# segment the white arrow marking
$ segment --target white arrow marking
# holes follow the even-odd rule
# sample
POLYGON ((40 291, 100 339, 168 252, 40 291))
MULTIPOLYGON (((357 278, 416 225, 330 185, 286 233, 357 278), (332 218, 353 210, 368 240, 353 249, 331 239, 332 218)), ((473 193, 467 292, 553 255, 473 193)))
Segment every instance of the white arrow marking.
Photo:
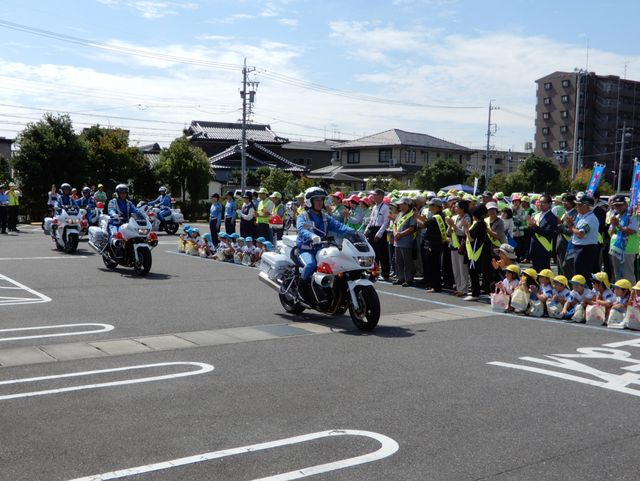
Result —
POLYGON ((50 302, 51 298, 32 289, 4 275, 0 274, 0 282, 3 280, 22 290, 26 291, 31 294, 35 296, 35 298, 31 297, 27 298, 0 298, 0 305, 17 305, 22 304, 43 303, 50 302))

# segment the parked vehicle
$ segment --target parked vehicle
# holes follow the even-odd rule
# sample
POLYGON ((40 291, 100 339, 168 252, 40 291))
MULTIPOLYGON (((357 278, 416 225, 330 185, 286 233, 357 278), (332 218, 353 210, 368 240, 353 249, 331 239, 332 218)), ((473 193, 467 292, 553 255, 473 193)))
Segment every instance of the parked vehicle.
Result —
POLYGON ((352 233, 340 241, 331 240, 321 243, 321 248, 317 254, 317 270, 313 275, 312 288, 316 303, 307 301, 300 293, 298 287, 302 266, 299 261, 296 244, 296 236, 283 236, 283 242, 277 252, 263 254, 260 266, 259 279, 278 292, 280 301, 285 311, 294 314, 300 314, 306 309, 313 309, 331 315, 343 315, 348 309, 351 319, 357 328, 364 331, 372 331, 378 323, 380 315, 380 302, 372 281, 371 271, 376 269, 374 251, 362 233, 352 233))

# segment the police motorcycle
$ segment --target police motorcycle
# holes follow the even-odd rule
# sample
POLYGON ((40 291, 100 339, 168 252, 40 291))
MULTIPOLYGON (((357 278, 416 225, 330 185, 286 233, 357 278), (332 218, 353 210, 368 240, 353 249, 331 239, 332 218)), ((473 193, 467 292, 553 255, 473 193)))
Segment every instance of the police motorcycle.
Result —
MULTIPOLYGON (((108 269, 113 270, 119 265, 133 268, 136 275, 143 276, 149 272, 152 264, 151 250, 158 244, 158 235, 151 231, 151 224, 144 214, 132 212, 128 219, 121 216, 116 220, 120 222, 119 228, 115 225, 110 225, 111 221, 117 221, 108 215, 100 215, 100 226, 90 226, 89 231, 89 245, 95 249, 102 257, 103 263, 108 269)), ((116 191, 119 196, 119 190, 128 192, 127 187, 121 184, 117 186, 116 191)))
POLYGON ((58 250, 62 250, 66 253, 70 254, 76 251, 78 246, 82 219, 84 214, 84 210, 79 208, 76 202, 70 197, 71 187, 68 183, 64 183, 61 187, 62 195, 58 196, 54 210, 53 208, 54 216, 45 218, 43 225, 44 235, 50 235, 58 250))
POLYGON ((93 198, 89 196, 91 191, 89 187, 84 187, 82 190, 82 197, 77 202, 83 213, 83 217, 80 226, 80 236, 84 236, 88 235, 89 226, 97 226, 99 223, 99 216, 102 211, 103 205, 101 202, 96 204, 93 198))
MULTIPOLYGON (((63 206, 59 208, 57 213, 53 218, 50 224, 49 232, 55 244, 57 249, 62 250, 66 253, 70 254, 75 252, 78 246, 80 233, 80 228, 83 216, 83 210, 75 206, 63 206)), ((47 233, 47 227, 44 232, 47 233)))
POLYGON ((318 249, 316 255, 317 266, 311 281, 312 299, 302 293, 300 288, 302 284, 301 272, 304 267, 299 259, 296 235, 286 235, 276 251, 263 253, 258 276, 261 281, 278 292, 280 302, 286 312, 299 315, 306 309, 313 309, 329 315, 343 315, 348 309, 351 318, 356 327, 363 331, 371 331, 377 326, 380 315, 380 301, 371 279, 371 272, 377 269, 375 262, 375 252, 362 233, 350 232, 339 238, 328 238, 315 244, 318 249))
POLYGON ((147 217, 151 223, 151 229, 153 232, 164 231, 170 235, 176 234, 179 229, 180 224, 184 223, 184 217, 179 208, 172 207, 175 202, 175 198, 170 198, 165 187, 159 189, 160 196, 156 200, 149 202, 139 202, 137 206, 147 217), (160 215, 164 209, 163 215, 160 215))

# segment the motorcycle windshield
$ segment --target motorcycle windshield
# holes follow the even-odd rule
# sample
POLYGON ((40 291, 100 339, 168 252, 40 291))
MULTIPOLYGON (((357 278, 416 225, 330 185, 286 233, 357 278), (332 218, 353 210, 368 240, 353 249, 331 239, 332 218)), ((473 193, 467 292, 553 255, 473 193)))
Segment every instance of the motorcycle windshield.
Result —
POLYGON ((363 234, 359 232, 354 232, 345 234, 344 239, 348 240, 358 251, 364 253, 368 252, 370 248, 368 242, 363 234))

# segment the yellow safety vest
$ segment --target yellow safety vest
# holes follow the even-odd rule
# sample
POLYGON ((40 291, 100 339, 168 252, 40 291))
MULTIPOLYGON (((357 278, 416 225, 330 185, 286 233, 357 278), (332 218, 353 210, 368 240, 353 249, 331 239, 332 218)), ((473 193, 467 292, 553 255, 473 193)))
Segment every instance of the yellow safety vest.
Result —
MULTIPOLYGON (((497 247, 500 247, 502 243, 501 242, 499 239, 495 239, 487 234, 488 238, 493 245, 497 247)), ((485 218, 485 224, 486 222, 488 228, 491 228, 491 222, 489 218, 485 218)))
MULTIPOLYGON (((460 242, 455 230, 455 227, 452 228, 451 238, 452 244, 455 249, 458 249, 460 246, 460 242)), ((458 217, 460 216, 456 215, 451 216, 452 220, 453 218, 454 224, 457 223, 458 217)))
MULTIPOLYGON (((473 262, 473 263, 477 262, 480 258, 484 246, 484 242, 477 251, 471 246, 471 242, 469 237, 467 237, 466 242, 466 247, 467 253, 470 263, 473 262)), ((478 221, 474 221, 470 229, 471 231, 478 221)), ((474 244, 477 243, 477 238, 474 242, 474 244)))
POLYGON ((443 243, 447 241, 446 228, 445 223, 441 215, 435 214, 434 217, 435 217, 440 231, 441 237, 443 243))
MULTIPOLYGON (((273 209, 273 202, 268 199, 264 199, 266 200, 260 200, 258 204, 258 211, 259 213, 263 211, 264 210, 268 210, 271 205, 271 209, 273 209)), ((258 216, 256 222, 259 223, 268 224, 270 216, 266 215, 268 216, 258 216)))
POLYGON ((400 228, 408 219, 412 217, 413 213, 414 212, 410 211, 403 216, 399 218, 397 217, 394 222, 393 227, 393 232, 394 236, 395 236, 400 228))
POLYGON ((8 200, 8 206, 18 206, 19 204, 19 197, 16 191, 9 191, 7 192, 8 200))
MULTIPOLYGON (((543 247, 546 251, 550 253, 553 249, 553 245, 551 240, 548 239, 542 235, 538 233, 535 233, 535 236, 538 241, 543 247)), ((535 223, 539 225, 540 220, 542 213, 539 213, 534 216, 535 223)))

